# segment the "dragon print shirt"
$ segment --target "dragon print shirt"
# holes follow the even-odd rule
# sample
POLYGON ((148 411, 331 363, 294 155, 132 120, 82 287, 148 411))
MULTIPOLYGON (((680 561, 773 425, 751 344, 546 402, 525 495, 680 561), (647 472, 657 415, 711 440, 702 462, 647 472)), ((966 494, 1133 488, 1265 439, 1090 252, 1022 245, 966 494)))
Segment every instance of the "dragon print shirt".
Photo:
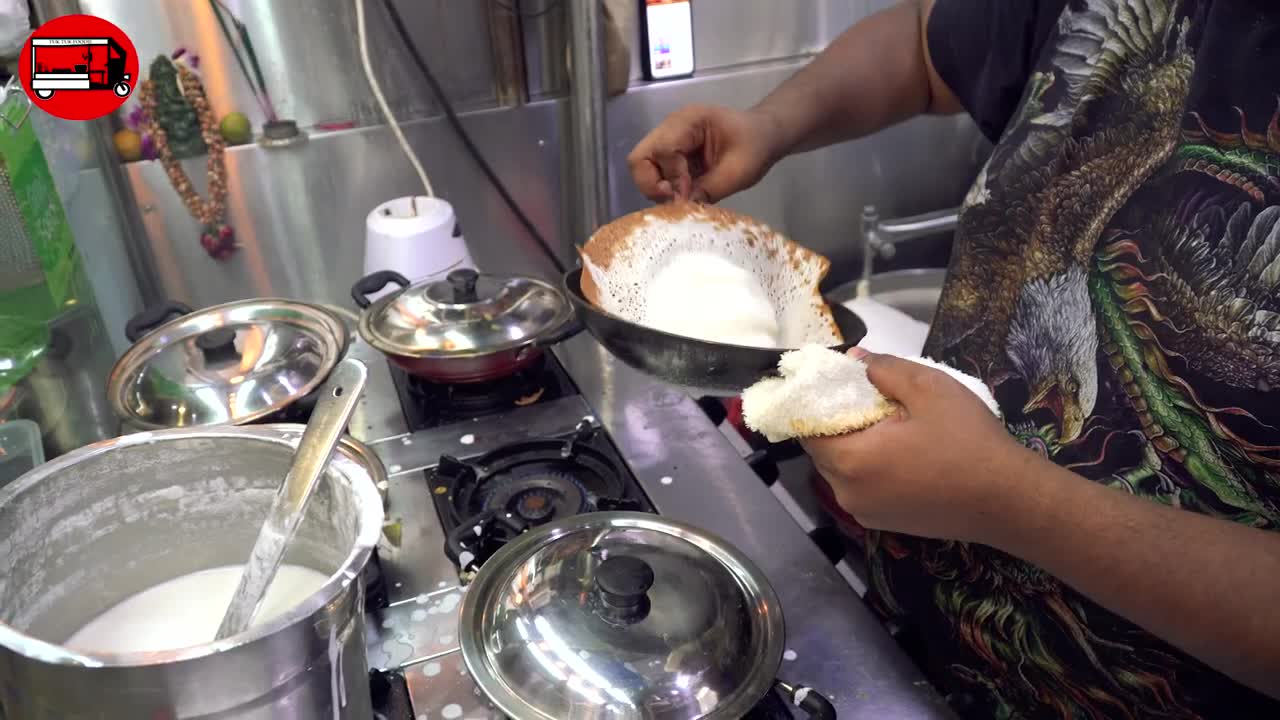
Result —
MULTIPOLYGON (((928 28, 929 51, 939 72, 996 148, 965 201, 949 274, 926 352, 985 380, 998 397, 1011 431, 1029 447, 1092 481, 1186 510, 1270 530, 1280 528, 1280 2, 1259 0, 937 0, 928 28)), ((1035 567, 987 547, 872 533, 867 537, 873 604, 917 637, 927 670, 960 704, 965 715, 985 718, 1280 718, 1280 704, 1247 689, 1092 602, 1035 567)))

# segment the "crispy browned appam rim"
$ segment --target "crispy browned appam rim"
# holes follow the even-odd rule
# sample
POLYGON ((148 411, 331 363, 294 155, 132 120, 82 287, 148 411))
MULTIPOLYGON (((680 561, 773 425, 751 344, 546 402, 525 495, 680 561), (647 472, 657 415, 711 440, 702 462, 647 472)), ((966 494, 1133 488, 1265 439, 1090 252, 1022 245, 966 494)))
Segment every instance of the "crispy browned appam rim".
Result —
MULTIPOLYGON (((793 241, 752 217, 725 208, 688 201, 674 201, 624 215, 598 229, 579 251, 583 258, 602 271, 607 272, 618 255, 626 251, 637 236, 637 230, 652 219, 672 223, 690 219, 712 223, 716 228, 728 231, 735 226, 743 226, 742 240, 752 247, 757 242, 765 243, 766 253, 773 258, 780 254, 797 270, 808 263, 818 266, 817 283, 811 288, 818 311, 837 339, 843 342, 843 336, 819 288, 820 281, 827 275, 830 267, 829 259, 793 241)), ((581 281, 582 294, 594 306, 601 309, 598 286, 591 273, 583 271, 581 281)))

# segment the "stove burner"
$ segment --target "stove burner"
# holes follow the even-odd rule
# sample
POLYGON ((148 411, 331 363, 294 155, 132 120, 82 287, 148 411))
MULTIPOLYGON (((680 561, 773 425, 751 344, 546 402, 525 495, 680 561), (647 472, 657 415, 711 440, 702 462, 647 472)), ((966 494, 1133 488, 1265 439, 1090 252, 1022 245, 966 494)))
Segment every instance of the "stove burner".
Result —
POLYGON ((421 402, 446 402, 451 411, 459 415, 469 416, 500 409, 531 404, 537 401, 546 390, 538 383, 537 373, 521 373, 510 377, 488 382, 456 384, 438 384, 411 377, 409 381, 410 392, 421 402))
POLYGON ((523 520, 542 522, 595 509, 597 498, 621 497, 624 493, 623 471, 610 458, 587 444, 598 433, 585 423, 572 438, 561 440, 538 440, 508 445, 469 463, 443 457, 437 475, 448 485, 455 522, 459 522, 483 512, 518 514, 523 520))
POLYGON ((574 392, 572 384, 557 363, 545 354, 529 366, 506 377, 484 382, 449 384, 434 383, 411 375, 392 365, 392 374, 410 430, 419 430, 504 412, 517 408, 563 397, 574 392))
POLYGON ((434 473, 432 492, 447 530, 447 553, 465 573, 475 569, 503 544, 524 531, 563 517, 600 510, 644 510, 648 509, 605 437, 585 421, 570 438, 532 440, 505 446, 467 463, 444 455, 434 473))
POLYGON ((515 511, 522 519, 532 522, 536 522, 547 519, 554 511, 554 499, 543 489, 531 489, 522 492, 516 499, 515 506, 515 511))
POLYGON ((541 524, 554 518, 573 515, 589 510, 588 494, 583 485, 572 476, 570 471, 550 469, 535 466, 531 469, 517 468, 512 477, 490 491, 483 508, 498 513, 511 512, 530 524, 541 524))
POLYGON ((485 504, 485 509, 497 512, 511 512, 530 524, 538 525, 557 517, 563 517, 587 511, 589 505, 585 489, 567 473, 554 470, 534 470, 522 478, 515 478, 491 492, 485 504))

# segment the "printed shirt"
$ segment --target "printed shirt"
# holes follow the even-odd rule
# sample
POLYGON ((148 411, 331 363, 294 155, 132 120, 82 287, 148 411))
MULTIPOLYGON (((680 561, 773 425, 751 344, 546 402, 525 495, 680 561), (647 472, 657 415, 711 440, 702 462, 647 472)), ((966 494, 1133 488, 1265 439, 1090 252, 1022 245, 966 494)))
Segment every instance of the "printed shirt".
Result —
MULTIPOLYGON (((927 32, 934 65, 996 147, 965 201, 941 304, 926 349, 929 355, 984 379, 999 399, 1009 428, 1027 447, 1093 481, 1173 507, 1273 531, 1280 526, 1280 196, 1280 4, 1267 0, 937 0, 927 32)), ((873 605, 917 637, 930 677, 959 699, 965 716, 988 718, 1280 718, 1280 704, 1244 687, 1094 603, 1036 567, 984 546, 873 533, 868 538, 873 605)))

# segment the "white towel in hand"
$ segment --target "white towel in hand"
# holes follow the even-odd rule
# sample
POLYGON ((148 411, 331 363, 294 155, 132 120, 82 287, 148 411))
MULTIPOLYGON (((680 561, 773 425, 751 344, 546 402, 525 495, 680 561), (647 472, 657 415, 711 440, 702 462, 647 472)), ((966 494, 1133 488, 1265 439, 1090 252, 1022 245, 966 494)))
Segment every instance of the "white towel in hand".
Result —
MULTIPOLYGON (((838 435, 865 429, 894 414, 898 408, 897 403, 881 394, 869 380, 865 363, 848 355, 817 345, 810 345, 783 354, 779 363, 780 376, 762 379, 745 390, 742 396, 743 419, 748 427, 762 434, 771 442, 781 442, 788 439, 838 435)), ((973 392, 997 416, 1001 415, 999 407, 987 386, 981 380, 944 365, 921 357, 909 357, 908 360, 945 372, 973 392)))

